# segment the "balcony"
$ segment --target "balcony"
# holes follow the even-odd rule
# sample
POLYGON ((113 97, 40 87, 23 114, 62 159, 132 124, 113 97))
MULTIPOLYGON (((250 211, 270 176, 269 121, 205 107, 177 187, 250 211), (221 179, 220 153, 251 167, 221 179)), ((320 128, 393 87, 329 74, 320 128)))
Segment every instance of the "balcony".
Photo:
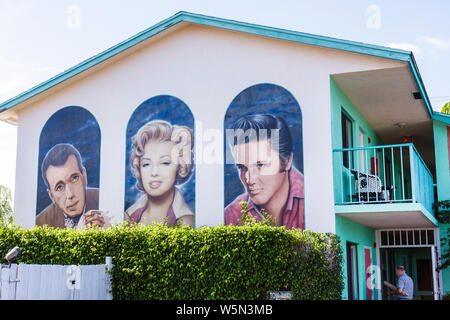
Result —
POLYGON ((432 205, 434 201, 434 191, 433 176, 413 144, 402 144, 340 149, 333 149, 335 208, 336 214, 343 216, 361 224, 377 229, 389 227, 405 227, 410 228, 437 227, 437 222, 432 213, 432 205))

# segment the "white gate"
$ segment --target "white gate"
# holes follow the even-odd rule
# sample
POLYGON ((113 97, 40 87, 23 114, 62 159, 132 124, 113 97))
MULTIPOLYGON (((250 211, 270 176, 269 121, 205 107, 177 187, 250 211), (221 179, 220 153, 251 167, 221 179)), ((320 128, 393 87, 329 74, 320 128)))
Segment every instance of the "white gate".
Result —
POLYGON ((0 271, 0 300, 111 300, 112 296, 110 292, 111 288, 111 277, 108 271, 112 268, 111 257, 106 257, 106 264, 98 265, 84 265, 80 266, 58 265, 44 265, 12 264, 9 266, 1 266, 0 271))

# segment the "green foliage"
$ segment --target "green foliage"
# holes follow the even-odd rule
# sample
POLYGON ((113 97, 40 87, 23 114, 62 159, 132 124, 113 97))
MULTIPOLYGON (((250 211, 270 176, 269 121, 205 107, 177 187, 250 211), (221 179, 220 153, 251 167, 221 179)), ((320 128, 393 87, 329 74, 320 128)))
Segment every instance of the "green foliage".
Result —
POLYGON ((341 266, 342 254, 337 237, 331 234, 323 234, 299 230, 287 230, 283 227, 272 227, 259 223, 253 225, 205 227, 195 229, 183 226, 175 228, 157 224, 149 226, 133 225, 114 226, 108 229, 90 228, 86 230, 58 229, 46 227, 23 229, 13 226, 0 226, 0 258, 16 245, 23 251, 18 263, 79 265, 104 263, 105 256, 113 256, 112 283, 113 299, 237 299, 242 300, 267 299, 268 291, 292 290, 295 299, 340 299, 343 283, 341 266))
POLYGON ((450 114, 450 102, 446 102, 441 111, 441 113, 450 114))
POLYGON ((13 222, 13 215, 12 217, 13 211, 11 205, 11 194, 10 190, 6 186, 0 185, 0 226, 5 225, 11 225, 13 222))
POLYGON ((257 221, 257 218, 249 213, 248 210, 248 203, 245 201, 241 201, 239 204, 241 208, 240 213, 241 211, 241 217, 239 220, 239 224, 240 226, 251 225, 260 225, 275 226, 275 223, 273 217, 263 208, 261 209, 261 213, 264 218, 262 221, 257 221))
POLYGON ((443 201, 436 201, 433 205, 433 211, 437 220, 441 223, 446 224, 450 223, 450 200, 445 200, 443 201))
MULTIPOLYGON (((445 200, 443 201, 436 201, 433 205, 433 211, 435 216, 439 223, 444 224, 450 224, 450 200, 445 200)), ((446 236, 441 238, 441 244, 443 251, 441 257, 441 264, 439 269, 444 269, 450 266, 450 228, 447 226, 446 236)))

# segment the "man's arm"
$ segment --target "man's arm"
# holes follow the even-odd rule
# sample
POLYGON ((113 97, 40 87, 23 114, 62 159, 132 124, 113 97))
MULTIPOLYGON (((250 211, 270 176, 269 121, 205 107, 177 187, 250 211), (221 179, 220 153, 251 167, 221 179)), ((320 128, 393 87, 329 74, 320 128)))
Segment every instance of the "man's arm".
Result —
POLYGON ((399 278, 397 285, 397 288, 396 293, 403 296, 407 296, 407 293, 403 290, 405 286, 405 282, 403 278, 399 278))

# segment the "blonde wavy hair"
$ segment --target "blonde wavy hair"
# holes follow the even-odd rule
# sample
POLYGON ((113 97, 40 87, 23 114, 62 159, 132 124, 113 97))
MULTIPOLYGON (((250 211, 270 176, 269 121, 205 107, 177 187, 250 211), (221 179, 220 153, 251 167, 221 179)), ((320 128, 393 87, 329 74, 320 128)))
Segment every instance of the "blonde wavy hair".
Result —
POLYGON ((164 142, 171 141, 175 143, 175 149, 171 154, 176 156, 178 165, 175 184, 180 184, 186 182, 189 178, 192 172, 193 162, 193 141, 192 132, 189 127, 183 126, 171 125, 169 122, 161 120, 155 120, 149 122, 142 126, 132 138, 132 150, 130 156, 130 163, 133 175, 137 180, 136 186, 139 190, 144 191, 142 184, 142 180, 140 172, 140 162, 141 158, 144 154, 144 149, 147 142, 153 140, 164 142))

